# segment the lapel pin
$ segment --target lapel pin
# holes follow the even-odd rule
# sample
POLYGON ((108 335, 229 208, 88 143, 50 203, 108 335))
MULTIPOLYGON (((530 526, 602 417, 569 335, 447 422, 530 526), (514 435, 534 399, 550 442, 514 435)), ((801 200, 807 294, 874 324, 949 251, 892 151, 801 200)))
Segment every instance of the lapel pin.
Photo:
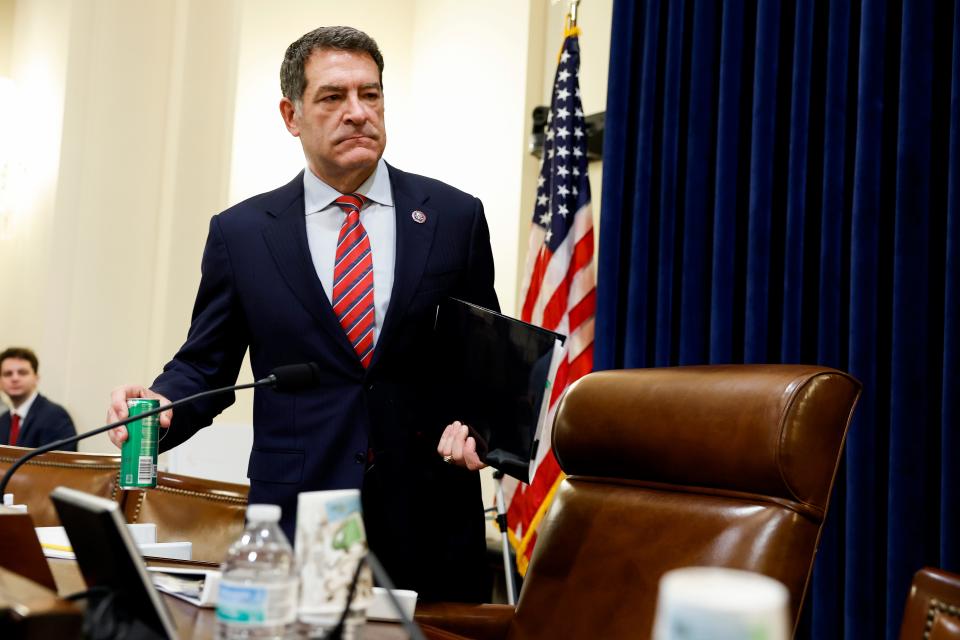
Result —
POLYGON ((416 210, 412 212, 411 216, 414 221, 419 224, 422 224, 426 222, 427 218, 426 214, 420 210, 416 210))

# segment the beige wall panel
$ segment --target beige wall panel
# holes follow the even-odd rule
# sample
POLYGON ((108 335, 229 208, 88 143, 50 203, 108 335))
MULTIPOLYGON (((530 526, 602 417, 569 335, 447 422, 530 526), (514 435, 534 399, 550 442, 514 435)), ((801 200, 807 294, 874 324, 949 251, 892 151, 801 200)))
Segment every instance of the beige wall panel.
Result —
MULTIPOLYGON (((4 103, 3 149, 13 179, 8 182, 9 191, 3 199, 10 205, 0 212, 0 296, 4 311, 0 316, 0 340, 5 344, 21 344, 35 347, 41 361, 41 387, 56 396, 65 393, 67 364, 54 344, 44 344, 48 275, 53 267, 49 259, 54 235, 63 232, 56 223, 55 208, 64 108, 64 96, 70 40, 71 2, 66 0, 32 3, 18 2, 13 13, 13 37, 10 44, 10 76, 14 91, 7 93, 4 103)), ((62 332, 66 320, 62 319, 57 323, 62 332)))
POLYGON ((0 0, 0 77, 6 77, 10 75, 10 62, 12 50, 14 13, 15 4, 14 0, 0 0))
MULTIPOLYGON (((231 126, 235 28, 230 1, 131 3, 120 0, 86 0, 82 2, 18 2, 13 64, 20 94, 36 125, 20 150, 29 186, 14 216, 14 227, 2 242, 21 257, 3 250, 3 270, 24 275, 5 282, 26 309, 22 317, 1 321, 3 341, 33 346, 41 357, 42 390, 68 408, 81 431, 103 421, 109 389, 123 382, 149 382, 185 334, 209 210, 222 207, 226 199, 227 132, 231 126), (182 297, 169 292, 186 288, 182 297)), ((103 436, 81 445, 84 450, 104 450, 111 447, 103 436)))

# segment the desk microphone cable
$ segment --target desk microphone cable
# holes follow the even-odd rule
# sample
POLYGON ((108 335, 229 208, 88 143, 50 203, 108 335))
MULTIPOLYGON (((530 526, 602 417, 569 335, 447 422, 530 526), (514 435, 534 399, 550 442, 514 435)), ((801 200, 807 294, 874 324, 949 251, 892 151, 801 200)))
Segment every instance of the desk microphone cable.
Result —
POLYGON ((324 640, 341 640, 350 608, 354 598, 361 571, 365 563, 370 567, 375 578, 385 590, 400 618, 402 625, 412 640, 426 640, 420 628, 413 620, 408 617, 394 593, 395 587, 384 569, 372 551, 368 552, 358 564, 351 580, 350 588, 344 608, 336 625, 323 636, 324 640))

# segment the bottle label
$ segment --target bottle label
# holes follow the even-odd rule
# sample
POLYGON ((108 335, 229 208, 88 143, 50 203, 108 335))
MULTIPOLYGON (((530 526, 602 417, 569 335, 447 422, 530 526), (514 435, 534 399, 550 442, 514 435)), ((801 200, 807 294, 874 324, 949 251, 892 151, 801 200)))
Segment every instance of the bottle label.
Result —
POLYGON ((296 618, 296 609, 297 597, 295 580, 282 583, 270 583, 264 584, 233 582, 227 580, 220 583, 217 603, 216 616, 221 621, 248 626, 272 626, 293 623, 296 618))

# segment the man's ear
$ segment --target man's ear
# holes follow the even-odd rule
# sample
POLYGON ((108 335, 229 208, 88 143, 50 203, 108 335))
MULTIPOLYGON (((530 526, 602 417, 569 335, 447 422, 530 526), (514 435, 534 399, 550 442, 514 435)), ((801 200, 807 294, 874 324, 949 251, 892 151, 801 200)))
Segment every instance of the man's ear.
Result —
POLYGON ((290 134, 298 138, 300 134, 297 109, 293 102, 288 97, 283 97, 279 104, 279 109, 285 125, 290 134))

